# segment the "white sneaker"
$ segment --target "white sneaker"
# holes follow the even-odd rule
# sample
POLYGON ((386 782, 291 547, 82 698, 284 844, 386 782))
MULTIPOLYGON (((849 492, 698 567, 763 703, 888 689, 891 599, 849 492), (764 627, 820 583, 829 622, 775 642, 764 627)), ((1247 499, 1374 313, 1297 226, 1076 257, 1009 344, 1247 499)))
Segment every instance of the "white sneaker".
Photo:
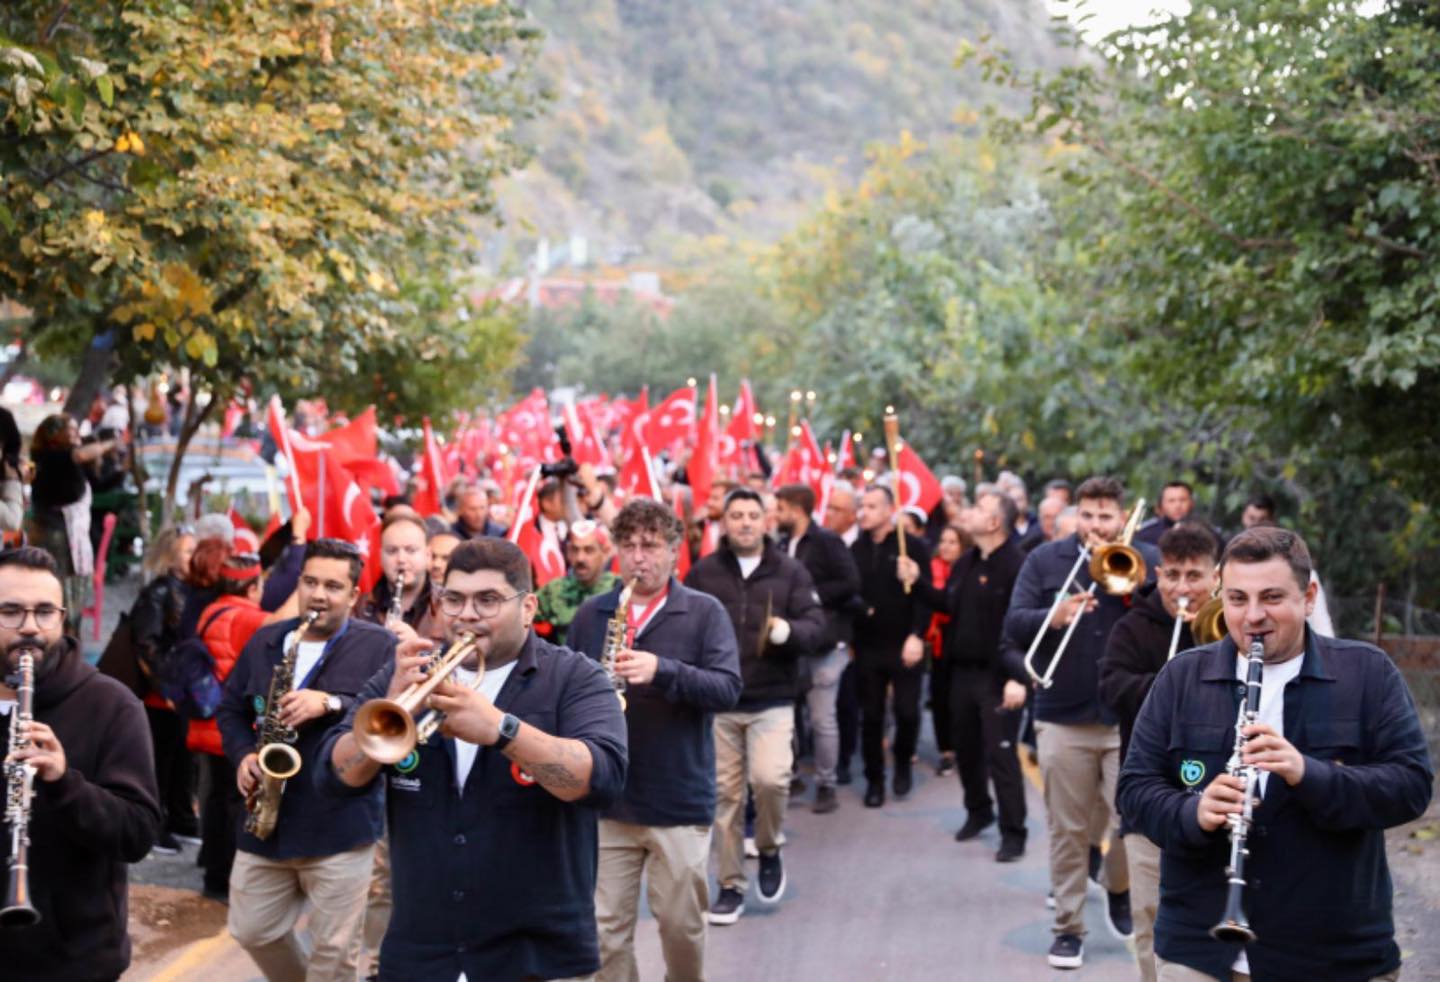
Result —
POLYGON ((744 855, 746 859, 758 859, 760 855, 755 838, 746 836, 744 839, 744 855))

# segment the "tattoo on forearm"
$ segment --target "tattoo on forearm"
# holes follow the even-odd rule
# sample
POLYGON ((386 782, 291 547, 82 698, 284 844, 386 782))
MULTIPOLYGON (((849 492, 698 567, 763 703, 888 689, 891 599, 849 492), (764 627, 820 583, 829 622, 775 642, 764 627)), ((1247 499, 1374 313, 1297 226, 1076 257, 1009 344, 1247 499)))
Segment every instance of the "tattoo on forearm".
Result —
POLYGON ((370 759, 357 748, 346 758, 335 767, 336 774, 342 780, 355 775, 355 772, 370 763, 370 759))
POLYGON ((582 744, 571 740, 557 740, 553 760, 526 762, 508 752, 512 748, 507 748, 506 755, 519 762, 526 772, 548 790, 571 791, 585 788, 589 779, 583 772, 588 752, 582 744))

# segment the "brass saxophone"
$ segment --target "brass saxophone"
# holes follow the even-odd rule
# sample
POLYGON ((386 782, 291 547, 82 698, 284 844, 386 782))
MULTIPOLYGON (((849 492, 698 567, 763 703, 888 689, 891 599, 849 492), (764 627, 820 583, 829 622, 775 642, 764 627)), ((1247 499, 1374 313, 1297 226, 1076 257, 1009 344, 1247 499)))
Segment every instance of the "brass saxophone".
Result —
POLYGON ((263 777, 246 799, 247 817, 244 830, 259 839, 265 840, 272 834, 277 823, 279 810, 286 781, 301 771, 302 762, 299 752, 293 747, 298 735, 294 729, 283 724, 280 719, 280 701, 294 688, 296 663, 300 644, 305 634, 319 616, 320 611, 310 610, 305 614, 279 664, 273 671, 264 717, 259 730, 258 762, 263 777))
POLYGON ((626 636, 628 629, 628 613, 634 584, 634 579, 622 588, 615 612, 607 626, 604 645, 599 661, 610 683, 615 690, 623 712, 627 707, 625 692, 627 685, 626 680, 616 671, 616 658, 620 650, 626 647, 626 636))
POLYGON ((42 917, 32 903, 28 880, 29 825, 32 807, 35 767, 28 763, 15 761, 13 755, 29 747, 29 738, 21 736, 21 729, 33 719, 34 656, 22 648, 18 661, 17 704, 11 715, 8 748, 4 770, 7 782, 5 816, 11 837, 8 886, 3 907, 0 911, 0 927, 10 928, 30 926, 38 923, 42 917))

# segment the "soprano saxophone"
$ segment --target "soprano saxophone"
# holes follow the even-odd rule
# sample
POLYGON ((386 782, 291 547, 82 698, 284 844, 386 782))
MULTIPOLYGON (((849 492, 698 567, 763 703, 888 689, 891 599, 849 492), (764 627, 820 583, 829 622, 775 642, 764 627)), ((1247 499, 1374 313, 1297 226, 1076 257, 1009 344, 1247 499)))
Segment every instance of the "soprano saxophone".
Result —
POLYGON ((280 702, 294 687, 294 677, 299 648, 304 635, 319 616, 319 611, 309 610, 295 631, 291 642, 273 673, 259 734, 257 757, 262 778, 246 799, 247 815, 245 831, 263 841, 272 834, 277 823, 281 800, 287 780, 300 772, 302 764, 300 753, 293 746, 298 736, 296 730, 283 724, 280 718, 280 702))
POLYGON ((42 917, 31 901, 28 876, 29 825, 32 807, 35 767, 29 763, 14 760, 15 755, 29 746, 28 736, 22 736, 21 731, 33 719, 34 655, 22 648, 18 661, 17 703, 11 715, 8 748, 4 770, 7 782, 5 820, 11 834, 11 847, 9 861, 9 880, 3 908, 0 912, 0 927, 10 928, 30 926, 38 923, 42 917))
POLYGON ((391 603, 386 615, 385 622, 386 626, 403 619, 404 592, 406 584, 406 573, 402 570, 396 575, 391 603))
POLYGON ((599 662, 610 683, 615 690, 623 712, 627 707, 625 692, 627 685, 626 680, 617 672, 616 659, 619 651, 626 647, 626 636, 628 629, 628 615, 634 584, 633 580, 622 588, 615 613, 607 624, 605 639, 599 662))

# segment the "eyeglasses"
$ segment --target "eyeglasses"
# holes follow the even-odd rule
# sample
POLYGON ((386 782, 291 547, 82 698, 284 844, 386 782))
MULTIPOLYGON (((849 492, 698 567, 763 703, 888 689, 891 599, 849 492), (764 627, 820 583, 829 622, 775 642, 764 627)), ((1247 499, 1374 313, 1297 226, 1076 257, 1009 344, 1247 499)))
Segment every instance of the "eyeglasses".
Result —
POLYGON ((65 608, 49 604, 42 604, 32 607, 12 603, 0 604, 0 628, 13 630, 22 627, 28 615, 33 614, 37 627, 43 630, 50 630, 60 625, 65 613, 65 608))
POLYGON ((504 596, 492 593, 486 593, 471 595, 450 591, 446 591, 440 595, 440 608, 447 616, 454 617, 462 616, 466 609, 472 605, 481 618, 490 618, 496 616, 507 602, 526 596, 527 591, 520 591, 510 596, 504 596))

